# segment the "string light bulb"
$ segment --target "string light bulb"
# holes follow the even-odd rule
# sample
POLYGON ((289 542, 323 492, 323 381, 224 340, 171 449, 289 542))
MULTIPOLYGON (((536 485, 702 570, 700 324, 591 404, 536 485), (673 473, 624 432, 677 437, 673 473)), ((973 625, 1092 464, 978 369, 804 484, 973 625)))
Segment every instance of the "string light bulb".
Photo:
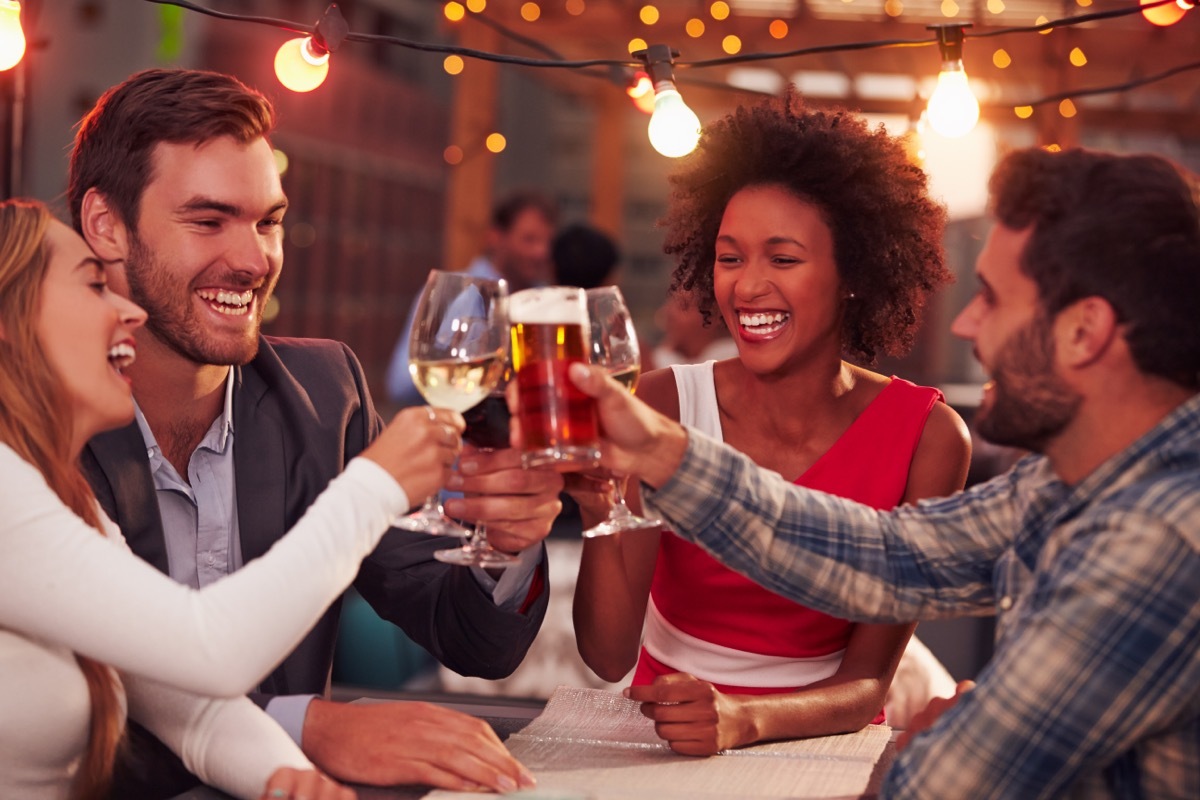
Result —
POLYGON ((973 129, 979 119, 979 104, 969 86, 962 59, 964 29, 970 25, 965 22, 927 26, 937 32, 942 64, 937 80, 937 85, 929 100, 927 107, 927 118, 933 130, 945 138, 957 138, 963 136, 973 129))
POLYGON ((699 118, 685 103, 675 84, 672 71, 674 59, 679 54, 666 45, 658 44, 633 54, 646 64, 646 70, 654 87, 654 107, 648 127, 648 136, 653 148, 662 155, 673 158, 681 157, 693 151, 699 140, 701 129, 699 118))
POLYGON ((1140 0, 1140 5, 1145 6, 1158 3, 1152 7, 1142 9, 1141 14, 1148 21, 1157 26, 1164 27, 1172 25, 1182 19, 1186 12, 1196 5, 1192 0, 1178 0, 1174 3, 1161 4, 1159 0, 1140 0))
POLYGON ((21 5, 15 0, 0 0, 0 71, 5 71, 13 68, 21 61, 26 49, 26 40, 20 21, 21 5))
POLYGON ((297 93, 309 92, 320 86, 328 76, 330 55, 347 35, 349 29, 336 4, 331 4, 317 23, 312 35, 293 39, 283 44, 276 53, 274 65, 276 75, 283 86, 297 93))
POLYGON ((646 114, 652 114, 654 110, 655 98, 654 88, 649 76, 645 71, 639 70, 630 77, 626 89, 626 93, 633 101, 638 110, 646 114))

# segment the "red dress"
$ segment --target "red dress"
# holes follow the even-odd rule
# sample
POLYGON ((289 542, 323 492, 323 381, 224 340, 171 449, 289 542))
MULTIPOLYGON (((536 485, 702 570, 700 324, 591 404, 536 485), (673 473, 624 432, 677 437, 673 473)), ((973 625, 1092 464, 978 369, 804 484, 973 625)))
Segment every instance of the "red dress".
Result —
MULTIPOLYGON (((652 582, 644 642, 632 683, 647 684, 660 675, 684 671, 711 682, 726 693, 761 694, 788 692, 835 673, 855 624, 808 608, 774 594, 718 563, 700 548, 673 535, 663 535, 652 582)), ((861 502, 879 509, 893 509, 904 497, 911 461, 931 409, 943 397, 938 390, 893 378, 836 442, 794 483, 861 502)), ((701 388, 699 424, 692 423, 684 393, 704 385, 704 376, 694 373, 690 390, 676 371, 681 395, 681 420, 720 438, 719 418, 715 416, 715 389, 708 398, 701 388)), ((685 368, 691 370, 708 369, 707 380, 711 386, 711 364, 685 368)))

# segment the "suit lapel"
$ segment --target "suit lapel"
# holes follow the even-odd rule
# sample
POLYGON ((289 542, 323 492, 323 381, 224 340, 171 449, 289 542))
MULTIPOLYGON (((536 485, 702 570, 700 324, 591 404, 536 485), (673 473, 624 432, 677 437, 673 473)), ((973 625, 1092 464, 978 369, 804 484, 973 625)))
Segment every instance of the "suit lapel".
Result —
POLYGON ((285 464, 283 423, 278 410, 267 395, 267 385, 252 363, 238 369, 234 390, 234 457, 239 529, 243 558, 245 563, 264 554, 285 532, 286 498, 288 476, 285 464))
POLYGON ((92 461, 85 457, 81 460, 102 506, 118 526, 131 549, 138 555, 164 573, 168 572, 168 558, 155 489, 146 452, 146 444, 135 421, 128 426, 95 436, 86 447, 92 461), (99 471, 102 481, 94 474, 99 471))

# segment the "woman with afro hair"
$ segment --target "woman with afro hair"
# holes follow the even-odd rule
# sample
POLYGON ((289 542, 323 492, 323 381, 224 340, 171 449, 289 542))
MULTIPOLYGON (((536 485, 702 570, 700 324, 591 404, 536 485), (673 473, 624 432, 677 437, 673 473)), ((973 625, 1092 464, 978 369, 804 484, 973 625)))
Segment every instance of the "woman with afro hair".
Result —
MULTIPOLYGON (((678 259, 670 289, 692 302, 710 323, 726 325, 738 346, 737 358, 650 372, 638 386, 639 397, 663 413, 725 442, 790 480, 885 509, 954 492, 963 487, 971 450, 965 426, 936 390, 867 370, 879 354, 901 355, 911 346, 922 310, 932 292, 950 278, 943 264, 944 209, 928 196, 925 174, 909 162, 901 143, 846 111, 806 110, 793 92, 738 111, 706 128, 697 149, 672 177, 664 251, 678 259)), ((584 660, 605 680, 618 680, 636 665, 633 684, 654 684, 645 711, 674 751, 700 756, 757 742, 850 732, 881 719, 884 700, 914 625, 857 624, 836 619, 781 598, 722 566, 694 545, 652 530, 586 540, 574 605, 577 642, 584 660)), ((606 511, 603 492, 578 490, 586 521, 606 511)))

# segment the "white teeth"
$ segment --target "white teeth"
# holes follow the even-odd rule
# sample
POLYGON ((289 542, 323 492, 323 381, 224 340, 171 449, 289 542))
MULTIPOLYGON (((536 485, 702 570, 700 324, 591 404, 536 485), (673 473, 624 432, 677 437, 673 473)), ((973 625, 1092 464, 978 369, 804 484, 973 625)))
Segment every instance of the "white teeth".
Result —
POLYGON ((247 290, 240 292, 235 292, 224 290, 202 289, 196 292, 201 298, 213 303, 219 304, 216 308, 219 312, 234 316, 244 315, 253 298, 253 290, 247 290))
POLYGON ((742 327, 763 329, 753 331, 762 334, 775 332, 781 328, 786 321, 790 318, 790 314, 784 312, 764 313, 743 313, 739 313, 739 323, 742 327))
POLYGON ((127 343, 120 343, 111 347, 108 352, 108 359, 113 366, 119 371, 134 363, 136 356, 134 347, 127 343))

